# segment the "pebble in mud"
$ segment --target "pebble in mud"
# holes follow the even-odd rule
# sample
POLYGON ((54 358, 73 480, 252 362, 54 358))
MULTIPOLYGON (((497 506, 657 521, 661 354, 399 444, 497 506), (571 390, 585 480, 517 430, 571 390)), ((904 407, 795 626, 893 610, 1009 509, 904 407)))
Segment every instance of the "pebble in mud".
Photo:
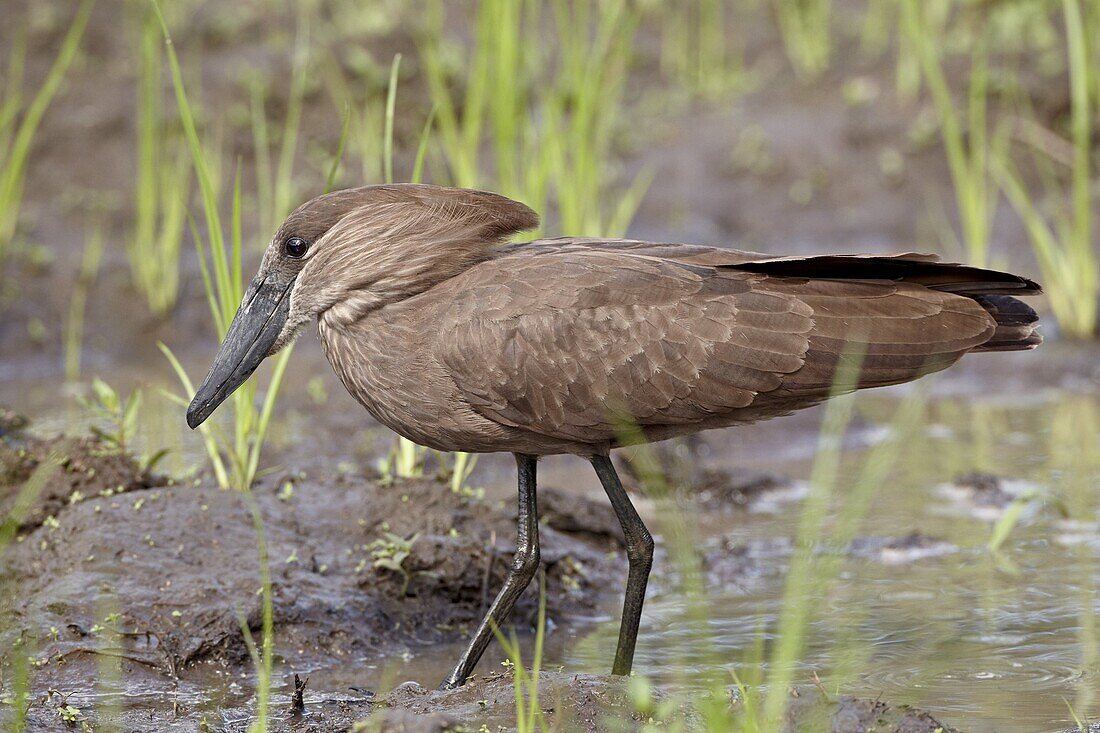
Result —
POLYGON ((20 510, 18 531, 27 532, 47 523, 54 524, 65 507, 91 499, 100 499, 128 492, 164 486, 168 483, 166 478, 144 470, 127 454, 121 453, 96 438, 14 439, 0 437, 0 516, 9 517, 18 496, 17 490, 41 465, 46 464, 45 481, 28 506, 20 510), (51 462, 57 465, 49 469, 51 462))

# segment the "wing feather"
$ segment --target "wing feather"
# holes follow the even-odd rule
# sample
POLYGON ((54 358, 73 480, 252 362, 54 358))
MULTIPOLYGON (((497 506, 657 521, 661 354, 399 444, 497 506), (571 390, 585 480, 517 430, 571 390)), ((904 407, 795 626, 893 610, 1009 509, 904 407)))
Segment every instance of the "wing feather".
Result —
MULTIPOLYGON (((579 239, 551 240, 504 248, 501 255, 446 282, 445 309, 439 315, 438 358, 469 405, 480 414, 498 423, 580 443, 611 443, 625 418, 647 429, 686 425, 709 426, 776 414, 823 399, 829 394, 839 363, 861 357, 860 387, 899 383, 942 368, 990 338, 996 326, 991 316, 974 300, 903 279, 815 278, 805 273, 818 266, 831 275, 843 270, 846 258, 768 258, 763 255, 690 246, 579 239)), ((935 258, 906 254, 881 259, 891 274, 906 267, 935 268, 935 258)), ((857 257, 859 271, 873 271, 874 258, 857 257)))

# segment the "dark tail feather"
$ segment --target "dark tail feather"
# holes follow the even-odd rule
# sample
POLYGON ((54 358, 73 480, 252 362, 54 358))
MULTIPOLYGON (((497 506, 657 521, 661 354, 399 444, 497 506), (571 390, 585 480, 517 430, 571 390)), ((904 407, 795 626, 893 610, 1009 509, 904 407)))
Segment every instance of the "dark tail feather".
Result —
POLYGON ((972 351, 1008 351, 1033 349, 1042 342, 1042 336, 1036 331, 1038 318, 1034 310, 1013 296, 1031 296, 1042 292, 1041 287, 1032 280, 1013 274, 958 264, 939 262, 936 256, 910 253, 893 255, 835 255, 760 259, 736 264, 737 268, 779 276, 843 279, 888 279, 919 284, 929 288, 973 299, 995 319, 997 326, 992 338, 972 351))
POLYGON ((833 255, 766 259, 737 264, 736 268, 781 276, 844 279, 886 279, 917 283, 933 289, 971 297, 995 294, 1026 296, 1041 293, 1038 283, 1018 275, 959 264, 939 262, 936 256, 906 253, 895 255, 833 255))
POLYGON ((1038 318, 1036 312, 1030 307, 1018 299, 1003 295, 980 295, 971 297, 993 317, 997 325, 996 331, 988 341, 974 349, 973 352, 992 351, 1012 351, 1033 349, 1042 342, 1042 335, 1036 331, 1038 318))

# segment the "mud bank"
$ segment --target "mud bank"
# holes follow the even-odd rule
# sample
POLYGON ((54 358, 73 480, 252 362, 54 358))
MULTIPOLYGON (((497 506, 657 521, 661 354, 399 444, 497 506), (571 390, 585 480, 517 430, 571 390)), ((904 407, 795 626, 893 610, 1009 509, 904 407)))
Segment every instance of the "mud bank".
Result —
MULTIPOLYGON (((21 521, 9 525, 2 569, 6 688, 24 658, 31 661, 31 717, 41 725, 66 704, 88 710, 104 691, 95 684, 106 662, 116 667, 117 683, 160 728, 174 720, 219 720, 248 699, 252 668, 241 620, 258 639, 262 621, 259 545, 247 496, 203 483, 182 485, 143 472, 131 459, 90 438, 74 441, 7 440, 0 449, 3 502, 28 504, 21 521), (19 499, 19 488, 42 465, 45 479, 36 497, 19 499), (211 686, 224 694, 220 701, 209 696, 211 686)), ((514 550, 514 508, 457 493, 433 479, 399 481, 386 487, 376 480, 351 476, 323 480, 284 476, 262 481, 252 494, 263 524, 271 571, 278 675, 282 677, 361 660, 408 657, 435 645, 461 643, 502 581, 514 550)), ((541 533, 549 618, 555 624, 596 616, 598 602, 619 587, 626 570, 604 512, 575 497, 560 501, 550 490, 544 503, 550 510, 541 533)), ((317 708, 331 702, 352 721, 361 713, 362 696, 321 692, 317 708)), ((537 607, 537 589, 531 588, 516 608, 515 625, 529 628, 537 607)))

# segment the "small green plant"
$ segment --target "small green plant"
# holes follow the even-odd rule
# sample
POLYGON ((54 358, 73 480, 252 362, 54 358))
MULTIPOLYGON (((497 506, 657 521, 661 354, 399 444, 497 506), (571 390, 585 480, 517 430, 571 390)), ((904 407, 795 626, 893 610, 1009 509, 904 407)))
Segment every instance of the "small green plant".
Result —
POLYGON ((986 124, 989 80, 987 40, 983 35, 974 45, 971 54, 967 114, 964 122, 957 110, 943 68, 935 35, 928 25, 917 0, 902 0, 901 11, 905 37, 912 46, 931 95, 939 119, 941 136, 946 152, 968 261, 975 266, 988 266, 992 221, 996 200, 996 190, 991 181, 988 162, 990 153, 986 124))
POLYGON ((457 452, 453 454, 453 462, 450 468, 450 475, 449 479, 452 492, 459 494, 463 494, 469 491, 467 487, 467 482, 475 469, 478 459, 478 455, 464 452, 457 452))
POLYGON ((727 28, 727 18, 730 12, 740 10, 740 4, 732 4, 724 0, 697 0, 693 2, 670 5, 661 3, 653 6, 654 19, 661 26, 661 53, 660 58, 662 70, 677 84, 704 97, 715 98, 725 93, 744 89, 748 85, 740 39, 730 35, 727 28))
POLYGON ((66 381, 74 382, 79 380, 84 329, 85 312, 88 292, 97 277, 103 249, 104 238, 101 222, 96 221, 86 235, 85 242, 80 269, 73 288, 66 327, 64 364, 66 381))
POLYGON ((832 50, 831 14, 831 0, 772 0, 775 13, 788 59, 798 75, 806 79, 814 79, 821 75, 828 67, 832 50))
POLYGON ((70 704, 66 703, 57 707, 57 712, 60 719, 65 723, 70 725, 74 725, 84 719, 80 709, 73 706, 70 704))
POLYGON ((407 539, 391 532, 385 532, 383 536, 370 542, 367 546, 373 560, 373 567, 377 569, 384 569, 399 574, 403 579, 401 591, 402 596, 406 595, 412 576, 404 564, 410 555, 413 546, 420 536, 418 532, 407 539))
MULTIPOLYGON (((223 338, 242 299, 245 285, 242 260, 242 208, 239 170, 234 180, 231 215, 231 240, 227 247, 218 204, 218 194, 211 171, 209 156, 199 137, 196 123, 183 81, 181 68, 165 21, 158 4, 153 0, 166 45, 170 70, 178 106, 202 200, 206 228, 207 246, 193 225, 193 235, 199 254, 204 287, 218 339, 223 338)), ((258 473, 260 456, 287 363, 294 347, 289 346, 277 356, 269 385, 260 407, 256 405, 256 383, 251 379, 231 396, 233 411, 233 434, 228 438, 214 426, 203 425, 199 429, 217 481, 224 488, 250 489, 258 473)), ((188 395, 194 394, 194 386, 179 361, 167 346, 159 344, 188 395)), ((187 399, 169 395, 176 402, 186 404, 187 399)))
POLYGON ((507 636, 493 623, 493 632, 507 657, 508 665, 512 673, 516 710, 516 733, 532 733, 539 731, 545 733, 549 728, 539 701, 539 683, 546 631, 545 576, 540 571, 539 582, 539 605, 534 648, 530 670, 525 668, 523 657, 518 638, 513 629, 507 636))
POLYGON ((396 436, 397 439, 387 455, 379 460, 377 466, 384 484, 389 484, 398 478, 406 479, 424 476, 424 464, 428 453, 427 449, 402 436, 396 436))
MULTIPOLYGON (((1100 262, 1093 239, 1092 126, 1093 118, 1091 93, 1100 101, 1100 91, 1095 84, 1100 77, 1092 68, 1088 52, 1089 42, 1079 0, 1063 0, 1070 79, 1071 122, 1071 170, 1068 192, 1051 173, 1044 175, 1049 196, 1058 200, 1052 215, 1047 216, 1026 189, 1022 176, 1010 157, 1009 128, 1002 128, 993 161, 993 171, 1006 196, 1024 223, 1041 272, 1051 306, 1063 332, 1072 338, 1085 339, 1095 337, 1097 329, 1097 310, 1100 299, 1100 262)), ((1046 161, 1037 153, 1037 168, 1046 169, 1046 161)), ((1027 129, 1039 130, 1038 123, 1032 123, 1027 129)))
POLYGON ((135 181, 135 221, 128 241, 127 251, 133 284, 155 315, 163 317, 171 310, 178 298, 180 255, 190 188, 190 165, 186 148, 177 137, 167 133, 162 117, 163 38, 155 14, 146 0, 134 0, 141 15, 138 38, 139 52, 136 119, 137 133, 137 169, 135 181))
POLYGON ((81 406, 93 416, 106 423, 106 428, 94 425, 90 428, 93 434, 109 445, 126 452, 137 432, 138 414, 142 400, 142 391, 135 388, 125 400, 114 388, 96 376, 91 383, 91 397, 78 397, 81 406))
POLYGON ((24 105, 23 73, 26 56, 26 39, 20 34, 12 44, 4 76, 5 80, 0 92, 0 264, 11 250, 22 204, 24 183, 32 146, 43 116, 60 89, 63 79, 76 56, 95 0, 82 0, 75 13, 67 31, 58 48, 58 52, 45 78, 28 104, 24 105))

